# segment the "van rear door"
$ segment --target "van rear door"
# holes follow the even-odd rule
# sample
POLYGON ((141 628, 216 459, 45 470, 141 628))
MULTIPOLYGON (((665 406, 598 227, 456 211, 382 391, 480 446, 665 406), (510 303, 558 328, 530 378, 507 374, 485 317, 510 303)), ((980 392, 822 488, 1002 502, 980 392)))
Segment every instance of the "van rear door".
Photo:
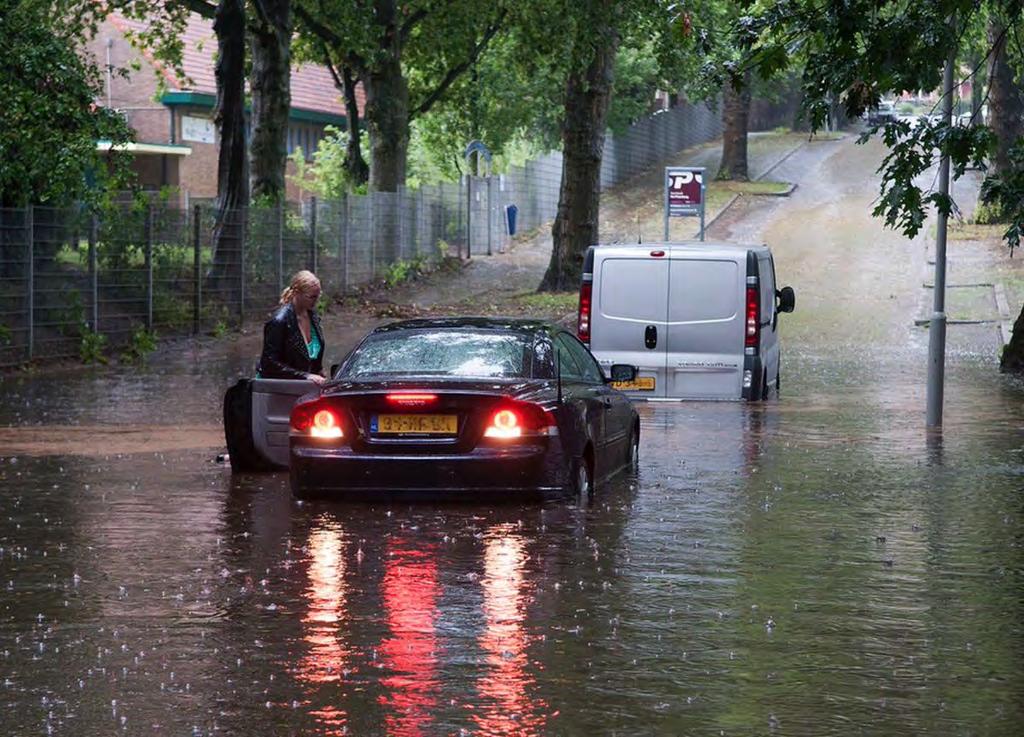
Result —
POLYGON ((693 250, 674 249, 670 262, 667 328, 667 397, 705 399, 740 399, 742 390, 746 264, 737 257, 694 254, 693 250))
POLYGON ((623 389, 631 396, 639 398, 666 397, 666 322, 668 311, 668 279, 669 261, 666 248, 655 247, 649 250, 635 249, 635 253, 605 256, 596 248, 590 349, 606 372, 612 363, 622 363, 637 366, 639 370, 636 383, 623 389))

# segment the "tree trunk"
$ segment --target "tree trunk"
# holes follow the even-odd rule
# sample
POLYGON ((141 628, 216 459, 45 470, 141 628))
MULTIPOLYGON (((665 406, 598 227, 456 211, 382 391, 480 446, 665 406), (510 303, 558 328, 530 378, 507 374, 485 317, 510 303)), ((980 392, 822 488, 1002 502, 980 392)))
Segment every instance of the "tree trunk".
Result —
POLYGON ((988 25, 988 38, 992 48, 990 72, 989 117, 988 123, 996 137, 996 147, 990 175, 996 176, 1009 172, 1011 167, 1009 153, 1014 144, 1024 133, 1024 93, 1015 79, 1014 70, 1006 54, 1007 26, 999 18, 991 18, 988 25))
POLYGON ((373 191, 394 192, 405 183, 406 161, 409 138, 409 104, 408 85, 401 68, 402 39, 394 0, 375 0, 376 20, 382 32, 378 60, 370 65, 362 80, 366 97, 364 117, 370 142, 371 156, 369 179, 369 189, 373 191))
POLYGON ((252 139, 250 147, 252 198, 263 204, 277 204, 285 198, 285 169, 287 158, 287 137, 290 103, 290 48, 292 29, 291 0, 254 0, 255 17, 251 27, 252 49, 252 67, 250 83, 252 98, 252 139))
POLYGON ((614 62, 619 41, 618 34, 609 28, 597 36, 605 40, 594 48, 590 63, 584 71, 571 71, 567 83, 563 132, 563 166, 557 215, 552 228, 553 248, 549 266, 539 287, 539 291, 561 291, 577 289, 581 277, 583 257, 587 248, 599 241, 600 174, 608 111, 610 104, 614 72, 614 62))
POLYGON ((219 0, 214 23, 218 46, 218 58, 216 66, 217 99, 215 118, 220 138, 217 185, 218 191, 212 268, 208 279, 214 288, 238 283, 241 272, 242 239, 244 232, 244 213, 249 200, 249 185, 244 102, 245 30, 245 0, 219 0))
POLYGON ((347 118, 348 134, 348 139, 345 158, 343 164, 348 176, 351 187, 357 187, 367 183, 369 176, 369 168, 362 155, 360 117, 356 97, 357 80, 349 67, 342 68, 343 92, 347 118))
POLYGON ((750 73, 746 72, 743 77, 741 89, 737 90, 730 80, 723 87, 723 148, 721 164, 716 178, 720 180, 728 180, 749 181, 748 171, 747 138, 751 95, 750 94, 750 73))

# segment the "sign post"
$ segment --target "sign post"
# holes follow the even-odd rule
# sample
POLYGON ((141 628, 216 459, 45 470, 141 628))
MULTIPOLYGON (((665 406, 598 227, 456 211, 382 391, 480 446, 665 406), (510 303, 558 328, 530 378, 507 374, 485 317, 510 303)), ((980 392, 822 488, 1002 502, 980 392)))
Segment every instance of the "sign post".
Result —
POLYGON ((699 238, 703 241, 705 228, 705 196, 704 167, 665 167, 664 202, 664 239, 669 241, 669 218, 676 217, 698 216, 700 220, 699 238))

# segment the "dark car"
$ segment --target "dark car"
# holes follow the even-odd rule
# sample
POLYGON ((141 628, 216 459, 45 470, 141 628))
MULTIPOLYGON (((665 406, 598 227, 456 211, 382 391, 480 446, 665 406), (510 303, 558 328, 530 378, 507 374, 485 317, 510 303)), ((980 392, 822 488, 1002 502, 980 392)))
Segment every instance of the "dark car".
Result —
MULTIPOLYGON (((298 496, 360 492, 388 494, 428 491, 472 495, 486 491, 514 495, 524 492, 589 492, 595 484, 636 462, 639 440, 639 417, 627 397, 613 387, 585 346, 562 328, 538 321, 474 318, 406 320, 374 330, 351 352, 319 395, 305 397, 293 407, 290 423, 290 467, 292 491, 298 496)), ((634 366, 612 366, 612 376, 621 382, 636 378, 634 366)))

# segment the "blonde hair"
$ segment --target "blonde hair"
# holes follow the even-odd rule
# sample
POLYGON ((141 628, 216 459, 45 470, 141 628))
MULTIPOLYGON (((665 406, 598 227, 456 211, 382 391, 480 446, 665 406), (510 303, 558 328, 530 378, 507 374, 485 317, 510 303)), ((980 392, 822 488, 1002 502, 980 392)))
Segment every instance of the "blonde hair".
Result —
POLYGON ((320 281, 310 270, 300 270, 293 275, 289 285, 281 292, 279 305, 289 304, 296 293, 300 293, 307 294, 312 288, 320 286, 320 281))

